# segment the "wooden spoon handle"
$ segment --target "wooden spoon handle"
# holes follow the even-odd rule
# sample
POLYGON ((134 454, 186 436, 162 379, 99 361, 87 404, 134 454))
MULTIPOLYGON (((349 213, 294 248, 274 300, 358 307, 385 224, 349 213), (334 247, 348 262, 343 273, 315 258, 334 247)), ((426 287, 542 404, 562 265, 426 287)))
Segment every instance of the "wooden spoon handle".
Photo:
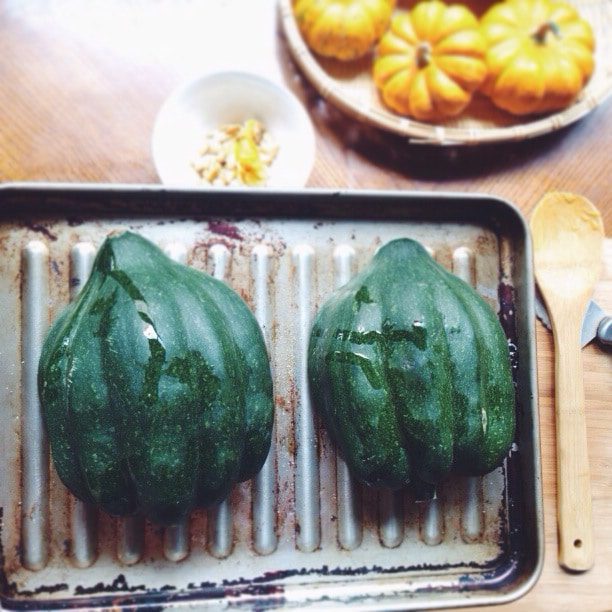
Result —
POLYGON ((584 407, 585 403, 583 382, 582 359, 579 340, 579 325, 566 325, 571 322, 567 318, 555 332, 555 375, 557 466, 557 511, 558 519, 559 563, 568 570, 583 571, 590 569, 593 564, 593 534, 589 461, 587 449, 587 437, 584 407))

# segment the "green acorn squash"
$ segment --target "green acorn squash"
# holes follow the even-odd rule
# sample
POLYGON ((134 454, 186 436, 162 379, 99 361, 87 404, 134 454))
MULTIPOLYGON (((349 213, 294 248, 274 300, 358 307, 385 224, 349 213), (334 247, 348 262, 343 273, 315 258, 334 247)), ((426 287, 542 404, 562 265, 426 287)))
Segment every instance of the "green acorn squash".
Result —
POLYGON ((69 490, 81 500, 95 504, 114 516, 139 512, 162 525, 177 522, 193 509, 221 501, 235 483, 252 477, 259 471, 269 451, 273 417, 272 383, 267 353, 259 326, 243 300, 227 285, 202 272, 172 261, 156 246, 134 233, 127 232, 107 238, 97 254, 90 277, 80 294, 51 327, 43 347, 39 367, 39 395, 56 471, 69 490))
POLYGON ((444 480, 452 471, 472 475, 485 474, 500 464, 510 448, 515 428, 514 395, 507 341, 495 313, 470 286, 437 264, 418 242, 401 238, 384 245, 365 269, 333 294, 317 313, 310 340, 308 366, 311 395, 329 432, 354 475, 365 483, 397 489, 411 483, 421 492, 444 480))

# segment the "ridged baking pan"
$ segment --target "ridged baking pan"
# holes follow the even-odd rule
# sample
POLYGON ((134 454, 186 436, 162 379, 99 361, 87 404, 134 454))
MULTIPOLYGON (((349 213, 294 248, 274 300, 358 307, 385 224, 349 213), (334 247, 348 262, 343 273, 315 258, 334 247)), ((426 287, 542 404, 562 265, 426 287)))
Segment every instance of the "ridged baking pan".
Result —
POLYGON ((525 593, 536 582, 542 565, 543 537, 533 318, 533 280, 528 232, 520 214, 509 204, 486 195, 379 192, 283 191, 167 191, 155 186, 13 185, 0 187, 0 422, 1 602, 6 609, 48 609, 64 607, 167 607, 182 602, 193 606, 300 607, 343 606, 364 609, 417 609, 509 601, 525 593), (225 280, 246 299, 262 328, 270 353, 275 386, 275 435, 269 459, 257 479, 237 486, 227 501, 212 509, 194 513, 187 522, 164 530, 137 518, 115 520, 71 498, 53 471, 41 422, 36 387, 37 362, 47 326, 84 283, 97 248, 110 231, 128 228, 154 241, 174 257, 225 280), (382 243, 403 236, 421 240, 441 263, 472 284, 499 314, 511 348, 517 400, 517 439, 503 467, 482 478, 453 478, 430 503, 416 503, 408 493, 392 494, 355 484, 319 423, 308 393, 305 357, 313 314, 329 293, 360 269, 382 243))

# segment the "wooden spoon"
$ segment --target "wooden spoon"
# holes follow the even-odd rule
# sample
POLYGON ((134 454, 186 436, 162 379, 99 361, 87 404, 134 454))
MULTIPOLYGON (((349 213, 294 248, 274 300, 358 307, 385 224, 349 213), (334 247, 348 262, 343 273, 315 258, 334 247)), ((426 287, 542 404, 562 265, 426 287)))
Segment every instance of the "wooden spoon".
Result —
POLYGON ((547 193, 537 205, 531 217, 531 227, 534 249, 535 275, 546 304, 552 325, 555 347, 555 393, 556 415, 558 553, 559 565, 571 571, 585 571, 593 566, 593 538, 589 463, 587 447, 580 335, 585 311, 601 272, 604 232, 601 216, 593 204, 583 197, 568 193, 547 193))

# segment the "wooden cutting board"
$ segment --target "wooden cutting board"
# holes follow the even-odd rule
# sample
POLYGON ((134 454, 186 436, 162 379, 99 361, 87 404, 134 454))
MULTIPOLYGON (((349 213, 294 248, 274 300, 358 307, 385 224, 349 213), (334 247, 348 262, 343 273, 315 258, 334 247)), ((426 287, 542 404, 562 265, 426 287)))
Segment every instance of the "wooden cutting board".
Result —
MULTIPOLYGON (((506 606, 495 606, 494 610, 531 611, 560 609, 579 592, 585 610, 602 610, 602 595, 608 589, 612 575, 612 351, 603 349, 594 341, 583 350, 584 381, 586 401, 587 431, 591 476, 595 546, 595 564, 591 570, 582 574, 570 574, 562 570, 557 563, 555 427, 554 412, 554 355, 552 334, 537 320, 538 377, 545 525, 545 560, 542 576, 532 591, 524 597, 506 606)), ((604 262, 601 279, 594 292, 594 299, 607 313, 612 313, 612 237, 604 240, 604 262)))
POLYGON ((595 299, 601 306, 606 308, 610 313, 612 310, 612 238, 607 238, 604 242, 604 266, 602 276, 602 280, 599 282, 595 292, 595 299))

